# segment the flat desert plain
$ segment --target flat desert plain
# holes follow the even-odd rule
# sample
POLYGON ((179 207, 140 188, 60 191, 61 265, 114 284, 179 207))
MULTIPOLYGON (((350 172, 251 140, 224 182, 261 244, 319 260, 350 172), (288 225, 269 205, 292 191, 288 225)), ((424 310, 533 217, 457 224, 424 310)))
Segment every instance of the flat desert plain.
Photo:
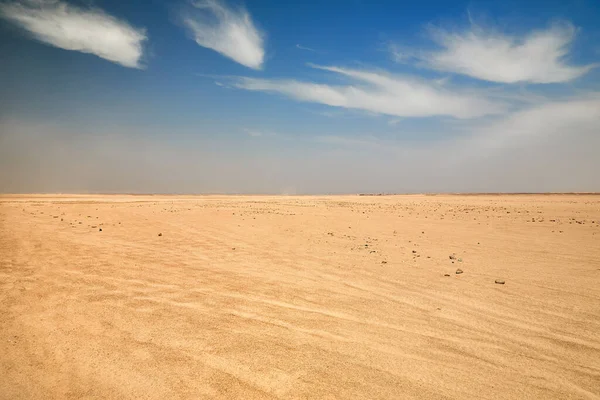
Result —
POLYGON ((272 196, 38 196, 0 196, 0 397, 4 399, 98 398, 197 399, 315 399, 600 399, 600 195, 447 195, 298 197, 272 196))

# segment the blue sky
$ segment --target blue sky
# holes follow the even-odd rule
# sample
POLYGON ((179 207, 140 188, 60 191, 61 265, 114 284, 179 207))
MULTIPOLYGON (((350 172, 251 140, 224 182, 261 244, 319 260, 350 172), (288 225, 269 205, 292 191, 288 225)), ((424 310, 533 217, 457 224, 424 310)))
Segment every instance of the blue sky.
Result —
POLYGON ((313 193, 493 191, 600 191, 600 4, 595 1, 327 1, 294 2, 252 1, 85 1, 27 0, 0 2, 0 192, 313 193))

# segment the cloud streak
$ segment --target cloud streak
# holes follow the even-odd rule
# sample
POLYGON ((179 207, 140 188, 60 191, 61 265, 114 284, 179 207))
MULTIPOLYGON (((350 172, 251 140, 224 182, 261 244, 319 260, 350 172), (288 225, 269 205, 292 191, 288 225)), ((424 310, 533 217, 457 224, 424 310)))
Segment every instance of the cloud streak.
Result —
POLYGON ((36 39, 40 41, 62 49, 92 54, 112 62, 131 68, 142 68, 141 61, 144 52, 143 43, 147 38, 145 30, 133 27, 125 21, 119 20, 99 9, 84 9, 59 1, 25 1, 0 4, 0 16, 24 29, 36 39))
POLYGON ((511 36, 472 25, 471 29, 460 32, 451 32, 437 28, 430 28, 430 37, 441 49, 437 51, 427 52, 402 51, 392 47, 396 61, 406 62, 412 58, 418 59, 420 65, 434 70, 457 73, 486 81, 508 83, 526 82, 539 84, 565 82, 581 77, 597 65, 574 66, 567 63, 567 57, 570 51, 570 46, 576 35, 576 30, 571 24, 563 23, 554 25, 544 30, 532 31, 523 37, 511 36))
POLYGON ((296 44, 296 48, 303 50, 312 52, 316 52, 317 51, 309 47, 303 46, 299 44, 296 44))
POLYGON ((490 100, 484 96, 463 91, 453 91, 437 85, 432 85, 420 80, 378 72, 363 71, 329 66, 311 66, 350 79, 351 85, 334 85, 288 80, 261 79, 244 77, 234 84, 237 87, 246 90, 278 93, 299 101, 318 103, 336 107, 361 110, 373 113, 404 117, 449 116, 457 118, 472 118, 504 112, 506 107, 503 103, 490 100))
POLYGON ((255 25, 248 11, 242 8, 235 10, 216 0, 203 0, 190 3, 193 7, 182 14, 182 21, 184 25, 190 32, 197 44, 203 47, 211 49, 247 67, 259 70, 263 65, 265 55, 264 44, 264 35, 255 25))

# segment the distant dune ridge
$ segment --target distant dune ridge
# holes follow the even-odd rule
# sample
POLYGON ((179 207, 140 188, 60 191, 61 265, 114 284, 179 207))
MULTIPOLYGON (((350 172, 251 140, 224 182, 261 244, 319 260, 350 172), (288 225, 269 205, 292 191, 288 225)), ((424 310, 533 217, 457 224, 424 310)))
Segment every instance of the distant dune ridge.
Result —
POLYGON ((594 194, 443 194, 397 195, 366 194, 341 196, 291 196, 1 195, 0 205, 0 399, 66 398, 371 399, 600 399, 600 198, 594 194))

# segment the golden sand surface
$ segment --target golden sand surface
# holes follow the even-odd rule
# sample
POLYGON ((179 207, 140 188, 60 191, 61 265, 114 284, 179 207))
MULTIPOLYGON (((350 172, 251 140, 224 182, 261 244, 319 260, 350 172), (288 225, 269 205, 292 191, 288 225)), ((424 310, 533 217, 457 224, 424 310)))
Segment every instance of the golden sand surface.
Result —
POLYGON ((0 399, 138 398, 157 399, 600 399, 600 195, 528 195, 284 196, 242 196, 0 195, 0 399))

